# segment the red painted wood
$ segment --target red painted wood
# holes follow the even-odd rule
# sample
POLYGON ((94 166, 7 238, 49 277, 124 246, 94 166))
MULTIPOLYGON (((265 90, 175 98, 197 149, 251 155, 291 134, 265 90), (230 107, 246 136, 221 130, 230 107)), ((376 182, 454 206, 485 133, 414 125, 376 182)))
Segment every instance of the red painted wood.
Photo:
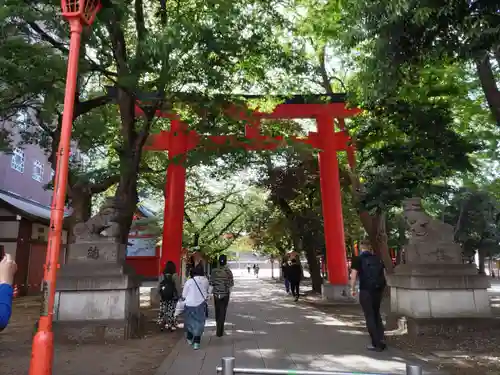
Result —
POLYGON ((163 269, 168 261, 173 261, 179 271, 180 268, 182 243, 183 233, 184 209, 186 178, 186 169, 183 164, 175 162, 177 157, 184 155, 187 151, 187 138, 190 136, 186 134, 187 125, 176 120, 171 122, 171 146, 169 150, 169 162, 167 173, 165 212, 163 234, 161 263, 160 267, 163 269))
MULTIPOLYGON (((272 150, 285 145, 287 141, 282 137, 263 136, 260 131, 260 119, 290 119, 315 118, 318 124, 318 132, 310 132, 306 138, 290 137, 290 141, 308 144, 321 151, 319 157, 323 211, 325 226, 325 239, 327 251, 329 282, 335 285, 347 285, 347 263, 344 240, 344 235, 337 155, 337 151, 347 151, 349 165, 353 168, 355 164, 354 150, 344 124, 344 118, 354 116, 362 111, 356 108, 350 109, 346 108, 344 103, 329 103, 327 104, 280 104, 270 113, 249 110, 241 107, 230 106, 225 110, 228 115, 245 122, 245 136, 241 137, 234 135, 201 136, 194 131, 188 131, 188 125, 182 122, 176 114, 157 111, 156 116, 172 119, 172 126, 184 129, 183 134, 179 134, 179 129, 175 129, 150 136, 144 150, 155 151, 169 151, 170 157, 185 153, 197 147, 207 150, 222 148, 234 148, 238 147, 248 150, 272 150), (337 119, 341 132, 335 132, 333 118, 337 119)), ((181 246, 183 215, 184 192, 182 183, 185 170, 183 166, 170 163, 168 171, 166 191, 168 191, 165 210, 164 239, 165 248, 162 252, 161 267, 170 259, 178 264, 181 246), (173 170, 179 171, 174 177, 173 170)), ((142 110, 136 106, 136 115, 143 115, 142 110)))
POLYGON ((329 284, 343 286, 348 285, 348 277, 344 230, 338 160, 336 148, 330 146, 336 143, 335 135, 340 133, 335 133, 333 117, 328 116, 317 118, 318 126, 318 132, 324 145, 322 150, 319 154, 319 159, 320 181, 322 205, 328 273, 329 284))
MULTIPOLYGON (((342 132, 336 133, 334 145, 328 146, 333 147, 338 151, 347 149, 350 166, 353 161, 354 150, 353 146, 348 146, 351 140, 345 131, 344 118, 359 114, 362 110, 355 108, 346 108, 344 103, 330 103, 326 104, 279 104, 271 113, 265 113, 240 110, 236 107, 228 108, 227 113, 237 119, 249 122, 245 127, 245 141, 241 141, 236 135, 207 136, 202 138, 194 131, 188 131, 187 138, 187 151, 192 150, 203 142, 205 150, 211 148, 210 142, 216 145, 232 147, 242 147, 248 150, 276 149, 283 141, 283 137, 268 137, 260 134, 260 122, 261 118, 272 119, 314 118, 321 116, 337 118, 342 132)), ((157 134, 151 135, 144 150, 155 151, 165 151, 170 149, 170 131, 162 131, 157 134)), ((316 148, 321 148, 321 143, 317 141, 317 133, 311 132, 308 137, 316 137, 309 142, 300 139, 300 142, 307 143, 316 148)), ((179 120, 177 115, 157 111, 156 116, 179 120)), ((143 115, 143 111, 136 105, 136 115, 143 115)), ((297 140, 292 137, 292 141, 297 140)))
POLYGON ((159 270, 160 254, 160 248, 156 246, 156 256, 150 256, 126 257, 126 263, 132 267, 138 275, 145 277, 151 278, 155 278, 159 276, 158 268, 159 270))

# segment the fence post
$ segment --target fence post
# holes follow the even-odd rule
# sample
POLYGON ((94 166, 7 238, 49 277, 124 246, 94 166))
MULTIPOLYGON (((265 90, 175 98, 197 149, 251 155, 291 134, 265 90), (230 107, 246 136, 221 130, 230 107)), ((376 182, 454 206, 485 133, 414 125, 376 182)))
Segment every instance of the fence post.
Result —
POLYGON ((414 365, 406 364, 406 375, 423 375, 422 367, 419 365, 414 365))
POLYGON ((234 357, 223 357, 222 360, 222 370, 221 375, 234 375, 235 359, 234 357))

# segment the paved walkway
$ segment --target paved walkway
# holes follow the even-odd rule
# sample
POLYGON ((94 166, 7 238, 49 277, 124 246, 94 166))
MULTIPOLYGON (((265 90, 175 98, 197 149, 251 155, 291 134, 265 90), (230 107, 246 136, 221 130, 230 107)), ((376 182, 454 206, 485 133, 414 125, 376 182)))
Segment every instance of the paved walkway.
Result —
MULTIPOLYGON (((226 323, 226 336, 218 339, 214 334, 215 324, 212 318, 208 320, 201 351, 193 351, 182 339, 176 346, 158 370, 157 375, 215 375, 215 370, 224 356, 235 356, 237 367, 280 368, 340 371, 354 371, 405 374, 405 364, 400 352, 394 349, 390 349, 382 353, 372 353, 365 350, 368 340, 366 334, 358 328, 350 326, 310 307, 297 305, 277 287, 255 278, 237 277, 226 323)), ((213 319, 213 307, 210 314, 213 319)))

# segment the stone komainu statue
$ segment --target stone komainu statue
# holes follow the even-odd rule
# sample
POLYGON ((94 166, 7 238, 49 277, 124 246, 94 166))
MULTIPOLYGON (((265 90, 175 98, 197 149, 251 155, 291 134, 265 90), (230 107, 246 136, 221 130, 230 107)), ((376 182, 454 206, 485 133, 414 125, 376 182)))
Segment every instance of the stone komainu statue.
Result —
POLYGON ((118 218, 120 206, 116 198, 107 198, 97 214, 92 217, 87 221, 83 223, 79 223, 74 226, 73 233, 75 236, 75 242, 109 239, 117 238, 119 234, 119 229, 118 218))
POLYGON ((403 212, 405 219, 409 226, 410 230, 410 237, 406 250, 408 263, 461 263, 461 255, 462 251, 460 245, 454 242, 454 228, 450 225, 434 218, 427 214, 424 210, 420 198, 410 198, 403 201, 403 212))

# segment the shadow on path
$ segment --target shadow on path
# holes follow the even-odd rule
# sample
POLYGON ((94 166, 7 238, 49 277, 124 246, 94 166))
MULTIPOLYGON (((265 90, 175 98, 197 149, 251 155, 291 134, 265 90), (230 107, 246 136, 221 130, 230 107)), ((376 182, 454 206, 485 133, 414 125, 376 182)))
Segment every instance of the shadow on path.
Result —
POLYGON ((202 349, 194 352, 182 339, 158 370, 157 375, 215 375, 215 370, 224 356, 235 356, 237 367, 301 369, 405 374, 405 361, 402 353, 394 349, 390 349, 382 353, 374 353, 366 351, 365 347, 368 343, 368 338, 363 327, 358 324, 348 324, 313 308, 296 303, 281 290, 265 282, 252 278, 237 278, 231 298, 226 325, 226 336, 218 339, 215 335, 215 324, 211 307, 211 313, 202 342, 202 349))

